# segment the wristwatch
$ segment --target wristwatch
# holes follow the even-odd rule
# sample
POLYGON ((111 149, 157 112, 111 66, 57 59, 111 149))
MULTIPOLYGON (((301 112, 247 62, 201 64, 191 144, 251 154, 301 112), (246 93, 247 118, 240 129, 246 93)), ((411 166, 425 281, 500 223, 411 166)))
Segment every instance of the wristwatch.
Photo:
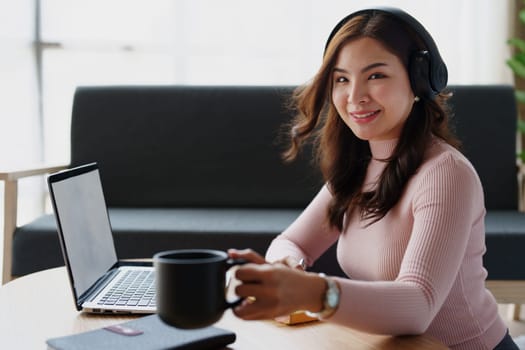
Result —
POLYGON ((340 291, 339 287, 337 283, 334 279, 327 277, 323 272, 318 275, 325 280, 327 287, 323 299, 323 309, 318 312, 314 312, 306 311, 306 314, 311 317, 322 319, 326 318, 332 315, 336 310, 339 305, 340 299, 340 291))

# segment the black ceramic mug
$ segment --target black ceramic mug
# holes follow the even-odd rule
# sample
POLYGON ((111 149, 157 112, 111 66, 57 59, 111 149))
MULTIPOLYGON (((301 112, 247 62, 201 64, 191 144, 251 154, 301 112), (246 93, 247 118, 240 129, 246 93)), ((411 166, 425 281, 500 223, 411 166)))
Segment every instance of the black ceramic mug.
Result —
POLYGON ((155 269, 157 314, 165 323, 178 328, 189 329, 205 327, 211 325, 219 320, 226 309, 238 305, 242 299, 231 302, 226 299, 226 273, 232 266, 245 263, 245 260, 234 260, 229 258, 226 252, 216 250, 200 249, 188 249, 159 252, 152 257, 155 269))

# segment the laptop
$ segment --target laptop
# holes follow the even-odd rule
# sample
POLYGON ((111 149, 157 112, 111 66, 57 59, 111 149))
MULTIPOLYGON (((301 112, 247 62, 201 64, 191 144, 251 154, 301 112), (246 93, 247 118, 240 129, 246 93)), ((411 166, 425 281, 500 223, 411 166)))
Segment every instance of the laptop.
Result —
POLYGON ((48 184, 59 236, 60 243, 76 306, 78 310, 94 313, 137 313, 146 314, 155 312, 155 290, 153 268, 152 264, 129 261, 119 261, 116 254, 110 222, 97 163, 92 163, 51 174, 48 178, 48 184))

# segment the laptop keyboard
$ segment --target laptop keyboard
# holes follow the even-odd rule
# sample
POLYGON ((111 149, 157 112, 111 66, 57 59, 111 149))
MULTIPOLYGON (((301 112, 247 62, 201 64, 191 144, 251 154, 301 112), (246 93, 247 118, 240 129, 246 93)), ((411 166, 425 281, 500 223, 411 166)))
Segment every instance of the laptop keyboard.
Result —
POLYGON ((99 305, 134 306, 150 306, 155 307, 155 296, 154 273, 153 271, 137 271, 129 270, 124 272, 118 281, 114 285, 98 302, 99 305))

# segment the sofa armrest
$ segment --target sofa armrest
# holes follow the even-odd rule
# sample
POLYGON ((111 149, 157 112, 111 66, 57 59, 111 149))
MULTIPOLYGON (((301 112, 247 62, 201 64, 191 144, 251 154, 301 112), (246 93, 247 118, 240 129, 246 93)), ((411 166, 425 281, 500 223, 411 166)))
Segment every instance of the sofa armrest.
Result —
POLYGON ((521 305, 525 303, 525 281, 521 280, 487 280, 485 283, 487 289, 489 289, 494 296, 496 300, 499 304, 512 304, 513 307, 511 309, 512 313, 511 318, 513 320, 520 320, 521 305))
POLYGON ((0 180, 4 182, 4 229, 3 254, 2 277, 2 284, 6 283, 12 279, 11 269, 12 265, 12 242, 17 223, 18 187, 18 179, 51 173, 67 168, 69 165, 52 165, 48 166, 42 165, 30 168, 22 168, 5 171, 0 171, 0 180))

